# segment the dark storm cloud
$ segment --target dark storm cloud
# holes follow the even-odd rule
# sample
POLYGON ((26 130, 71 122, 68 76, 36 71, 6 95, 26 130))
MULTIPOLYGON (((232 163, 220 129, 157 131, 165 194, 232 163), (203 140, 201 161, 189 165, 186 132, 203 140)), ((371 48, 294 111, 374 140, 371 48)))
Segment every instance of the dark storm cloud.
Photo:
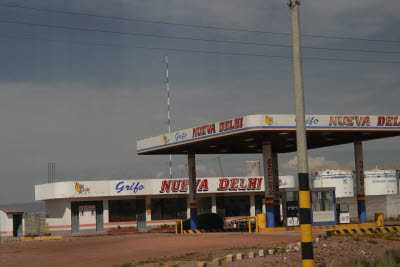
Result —
MULTIPOLYGON (((185 41, 21 26, 0 23, 0 33, 40 36, 55 39, 116 43, 123 46, 116 48, 7 39, 1 39, 0 123, 1 127, 0 152, 0 202, 4 203, 32 201, 34 184, 47 182, 47 162, 57 162, 56 172, 58 180, 84 179, 105 179, 166 176, 168 172, 168 156, 136 156, 136 140, 166 132, 166 97, 163 59, 169 54, 172 109, 172 129, 176 130, 236 116, 259 113, 294 113, 294 103, 292 64, 291 59, 280 59, 135 49, 135 45, 183 49, 291 56, 291 48, 285 48, 185 41)), ((290 16, 285 1, 153 1, 28 1, 20 2, 26 5, 108 15, 195 24, 285 32, 290 32, 290 16)), ((365 114, 398 113, 400 77, 398 64, 358 63, 312 60, 304 59, 304 77, 307 113, 360 113, 365 114)), ((399 1, 385 1, 379 5, 372 1, 355 2, 341 1, 323 1, 313 2, 304 0, 301 8, 302 32, 311 34, 357 36, 365 38, 400 39, 399 31, 392 31, 400 25, 396 11, 399 7, 399 1)), ((152 24, 115 21, 77 16, 35 12, 2 7, 0 13, 4 19, 77 27, 102 28, 123 32, 137 32, 177 36, 284 44, 290 44, 290 37, 227 31, 219 31, 152 24)), ((386 140, 365 143, 365 160, 369 165, 398 164, 398 137, 386 140)), ((303 45, 399 51, 398 44, 303 38, 303 45)), ((341 147, 309 151, 314 165, 331 162, 346 165, 353 160, 352 144, 341 147)), ((304 57, 315 57, 369 60, 400 61, 399 54, 365 54, 353 52, 316 51, 304 49, 304 57)), ((243 175, 244 159, 260 159, 260 155, 227 156, 221 158, 225 175, 243 175)), ((219 175, 220 171, 215 156, 198 156, 199 175, 219 175)), ((183 156, 175 156, 174 161, 174 176, 185 175, 183 156)), ((293 161, 295 153, 280 155, 280 166, 293 161)), ((286 167, 281 173, 292 171, 286 167)))

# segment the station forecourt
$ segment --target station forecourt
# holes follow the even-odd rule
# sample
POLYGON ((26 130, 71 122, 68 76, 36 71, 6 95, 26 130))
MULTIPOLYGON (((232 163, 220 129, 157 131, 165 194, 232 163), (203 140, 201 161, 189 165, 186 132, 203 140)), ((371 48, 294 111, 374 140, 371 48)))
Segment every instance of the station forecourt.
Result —
MULTIPOLYGON (((263 169, 265 197, 265 211, 268 228, 276 227, 280 222, 280 210, 278 157, 279 153, 296 152, 296 123, 294 114, 259 114, 240 117, 217 122, 212 122, 178 131, 144 139, 137 141, 137 155, 174 155, 178 154, 187 156, 189 181, 190 220, 192 230, 197 229, 196 154, 263 154, 263 169)), ((365 191, 364 184, 363 141, 392 137, 400 135, 400 117, 393 115, 306 115, 307 149, 320 148, 350 143, 354 143, 355 170, 356 188, 359 223, 366 223, 365 191)))

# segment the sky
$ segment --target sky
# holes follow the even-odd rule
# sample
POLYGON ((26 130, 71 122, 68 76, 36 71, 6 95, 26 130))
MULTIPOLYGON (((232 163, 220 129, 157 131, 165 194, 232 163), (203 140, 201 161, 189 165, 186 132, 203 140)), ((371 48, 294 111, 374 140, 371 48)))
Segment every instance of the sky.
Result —
MULTIPOLYGON (((286 34, 268 34, 264 32, 291 33, 291 17, 286 1, 236 0, 149 0, 145 1, 119 0, 39 0, 0 1, 0 192, 0 204, 32 202, 34 198, 34 184, 47 183, 47 163, 56 162, 56 181, 150 178, 169 177, 169 156, 137 156, 135 141, 167 132, 167 100, 164 59, 168 55, 171 96, 171 131, 250 114, 293 114, 295 110, 291 44, 291 36, 286 34), (100 18, 104 16, 180 24, 206 26, 201 28, 125 20, 100 18), (35 8, 101 15, 96 17, 5 6, 4 4, 35 8), (217 30, 205 27, 244 29, 252 31, 217 30), (229 42, 202 41, 197 39, 222 40, 229 42), (259 45, 239 44, 231 42, 257 43, 259 45), (259 56, 232 55, 236 54, 255 54, 259 56), (259 43, 287 46, 265 46, 259 43), (282 56, 287 58, 267 57, 282 56)), ((303 68, 306 114, 399 114, 400 87, 400 63, 400 54, 400 40, 400 2, 395 0, 335 1, 322 0, 318 1, 302 0, 300 9, 303 55, 303 68), (383 51, 387 53, 312 49, 305 47, 383 51), (365 39, 361 40, 309 37, 311 35, 365 39), (326 60, 321 59, 357 60, 375 62, 361 62, 326 60)), ((364 142, 364 160, 366 166, 399 165, 399 137, 364 142)), ((309 151, 309 167, 354 166, 353 144, 309 151)), ((244 176, 245 160, 261 160, 261 155, 219 155, 224 176, 244 176)), ((216 155, 198 155, 197 160, 198 176, 216 177, 222 174, 216 155)), ((296 173, 296 153, 279 154, 280 175, 292 175, 296 173)), ((183 156, 173 156, 173 177, 182 177, 186 174, 183 156)))

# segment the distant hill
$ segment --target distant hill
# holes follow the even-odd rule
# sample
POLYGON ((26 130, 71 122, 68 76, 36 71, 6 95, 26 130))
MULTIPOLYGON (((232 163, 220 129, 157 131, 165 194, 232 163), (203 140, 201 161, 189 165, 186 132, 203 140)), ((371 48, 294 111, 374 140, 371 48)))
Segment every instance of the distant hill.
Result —
POLYGON ((15 204, 0 204, 0 209, 8 208, 13 209, 20 211, 27 212, 25 213, 32 212, 44 212, 45 210, 45 202, 41 201, 36 201, 38 202, 21 203, 15 204))

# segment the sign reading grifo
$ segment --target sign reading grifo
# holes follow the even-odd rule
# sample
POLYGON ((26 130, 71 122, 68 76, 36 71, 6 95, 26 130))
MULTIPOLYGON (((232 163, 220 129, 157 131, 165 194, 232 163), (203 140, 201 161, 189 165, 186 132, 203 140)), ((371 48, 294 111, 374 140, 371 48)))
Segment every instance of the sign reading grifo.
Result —
MULTIPOLYGON (((281 114, 259 114, 229 119, 224 121, 208 123, 198 126, 141 140, 137 141, 137 152, 139 153, 148 150, 170 145, 183 143, 206 138, 222 135, 226 135, 249 130, 260 129, 266 130, 271 129, 295 129, 296 126, 295 115, 281 114)), ((308 130, 319 130, 334 129, 340 131, 344 131, 357 128, 362 129, 385 130, 385 129, 400 130, 400 116, 376 115, 306 115, 305 120, 306 126, 308 130)))
MULTIPOLYGON (((108 196, 139 196, 156 195, 179 194, 189 194, 189 182, 188 178, 182 178, 180 179, 142 179, 120 180, 86 181, 80 181, 62 182, 38 185, 35 186, 35 200, 42 200, 60 198, 72 198, 108 196), (77 183, 83 188, 89 188, 91 189, 83 194, 76 190, 77 183)), ((258 176, 256 177, 230 177, 198 178, 196 182, 197 193, 218 193, 241 192, 264 192, 264 188, 263 177, 258 176)))

